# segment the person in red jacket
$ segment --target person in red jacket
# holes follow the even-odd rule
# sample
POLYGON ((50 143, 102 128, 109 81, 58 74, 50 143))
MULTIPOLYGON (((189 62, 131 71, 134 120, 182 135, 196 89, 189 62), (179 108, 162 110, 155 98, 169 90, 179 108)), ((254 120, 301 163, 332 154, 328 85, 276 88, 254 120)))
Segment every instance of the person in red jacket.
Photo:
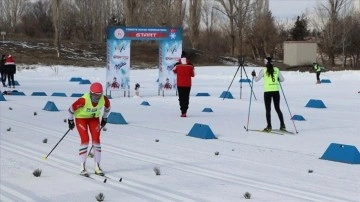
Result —
POLYGON ((8 77, 8 81, 9 87, 10 89, 12 85, 14 89, 15 88, 15 84, 14 75, 16 72, 16 65, 12 56, 10 55, 8 55, 5 61, 4 68, 4 70, 8 77))
POLYGON ((101 155, 100 133, 101 129, 105 126, 107 122, 107 118, 110 111, 110 102, 108 98, 103 94, 103 88, 101 84, 97 82, 90 85, 90 92, 86 93, 80 98, 73 103, 68 110, 69 114, 68 123, 71 130, 76 126, 81 140, 79 154, 81 165, 81 170, 80 175, 89 176, 86 169, 86 161, 88 149, 89 141, 89 136, 88 131, 90 131, 92 141, 92 145, 94 149, 95 170, 95 174, 99 175, 104 176, 104 173, 100 167, 101 155), (102 118, 101 123, 99 118, 103 107, 104 107, 102 118), (75 117, 75 123, 74 120, 74 115, 75 117))
POLYGON ((186 114, 188 109, 189 103, 189 99, 192 83, 192 79, 195 75, 194 66, 187 57, 187 56, 186 52, 182 51, 182 53, 181 57, 178 62, 174 65, 173 72, 176 74, 177 78, 177 87, 179 99, 179 103, 181 112, 181 117, 186 117, 187 115, 186 114))

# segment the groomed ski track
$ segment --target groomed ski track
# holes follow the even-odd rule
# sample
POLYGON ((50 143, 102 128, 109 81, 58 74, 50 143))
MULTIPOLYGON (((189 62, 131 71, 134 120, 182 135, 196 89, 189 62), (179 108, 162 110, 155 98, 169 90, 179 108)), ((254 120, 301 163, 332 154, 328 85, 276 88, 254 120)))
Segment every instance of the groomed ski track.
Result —
MULTIPOLYGON (((210 178, 223 183, 230 183, 244 187, 253 188, 267 192, 272 192, 297 201, 309 201, 320 202, 324 201, 333 202, 350 201, 345 197, 334 196, 331 192, 326 195, 317 193, 310 188, 318 186, 310 183, 307 190, 301 189, 274 183, 265 179, 260 178, 250 178, 246 175, 230 173, 218 168, 208 168, 190 164, 177 160, 162 157, 152 154, 146 154, 141 152, 123 148, 122 145, 106 144, 106 152, 110 153, 118 158, 126 158, 156 165, 163 168, 176 170, 197 176, 210 178)), ((94 180, 83 178, 76 173, 79 169, 78 163, 62 157, 60 153, 55 150, 47 160, 41 159, 47 153, 36 148, 2 139, 1 145, 1 149, 35 161, 41 165, 43 164, 67 173, 74 173, 74 178, 77 177, 79 182, 86 181, 86 183, 96 183, 101 186, 126 192, 135 196, 141 200, 156 201, 204 201, 200 198, 195 197, 190 193, 183 192, 180 190, 172 190, 167 188, 154 185, 147 181, 140 181, 122 174, 121 169, 113 173, 105 174, 112 179, 124 178, 122 182, 118 182, 114 180, 108 180, 106 184, 99 180, 94 180)), ((45 136, 52 138, 51 148, 55 145, 54 141, 59 139, 64 134, 63 131, 55 131, 49 128, 32 125, 23 121, 19 121, 1 117, 1 122, 10 124, 17 128, 23 128, 29 131, 30 134, 39 139, 45 136)), ((40 197, 33 193, 23 190, 16 189, 10 184, 1 184, 1 197, 7 201, 39 201, 40 197)), ((286 168, 265 164, 261 162, 244 160, 235 156, 223 156, 231 161, 243 161, 247 164, 251 164, 255 166, 267 166, 280 172, 287 172, 286 168)), ((68 135, 63 141, 79 144, 78 135, 68 135)), ((156 130, 174 133, 181 133, 160 128, 152 127, 151 130, 156 130)), ((193 149, 180 147, 185 151, 203 153, 207 153, 193 149)), ((135 124, 128 127, 147 127, 140 124, 135 124)), ((325 176, 331 181, 331 176, 325 176)), ((177 144, 172 146, 180 148, 177 144)))

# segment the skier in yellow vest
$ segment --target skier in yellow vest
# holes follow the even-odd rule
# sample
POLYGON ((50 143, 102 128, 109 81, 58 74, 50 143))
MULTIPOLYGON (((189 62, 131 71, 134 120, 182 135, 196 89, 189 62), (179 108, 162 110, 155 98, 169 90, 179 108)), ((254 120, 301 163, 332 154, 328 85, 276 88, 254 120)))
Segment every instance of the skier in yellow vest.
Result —
POLYGON ((89 176, 86 169, 86 161, 89 142, 90 140, 88 132, 89 131, 91 135, 92 145, 94 149, 95 170, 95 174, 103 176, 104 174, 103 170, 100 168, 101 154, 100 133, 100 129, 105 126, 107 122, 107 118, 110 111, 110 102, 108 98, 103 94, 103 88, 101 84, 97 82, 90 85, 90 92, 86 93, 72 104, 68 110, 69 114, 68 123, 71 130, 76 126, 81 140, 79 154, 81 164, 81 168, 80 175, 89 176), (102 108, 104 108, 102 117, 100 122, 99 118, 101 113, 102 108), (74 115, 75 117, 75 123, 74 120, 74 115))
POLYGON ((278 68, 273 66, 271 57, 267 57, 264 61, 266 68, 262 70, 261 69, 257 77, 255 71, 252 72, 252 76, 253 76, 256 82, 257 82, 263 78, 264 78, 264 101, 265 105, 266 113, 267 126, 264 129, 265 132, 271 132, 272 128, 271 119, 271 100, 273 100, 275 109, 278 115, 280 122, 280 130, 281 130, 285 131, 286 129, 284 122, 283 115, 280 109, 280 103, 279 82, 284 82, 284 78, 278 68))
POLYGON ((316 76, 317 80, 316 84, 320 84, 321 83, 320 78, 320 74, 322 70, 320 65, 314 62, 313 65, 315 72, 316 72, 316 76))

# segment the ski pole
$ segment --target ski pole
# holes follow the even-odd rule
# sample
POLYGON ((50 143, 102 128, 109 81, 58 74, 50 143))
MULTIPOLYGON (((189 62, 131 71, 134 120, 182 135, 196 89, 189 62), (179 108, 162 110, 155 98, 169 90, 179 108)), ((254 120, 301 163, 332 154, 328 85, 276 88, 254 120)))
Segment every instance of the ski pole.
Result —
MULTIPOLYGON (((92 159, 91 152, 94 146, 92 145, 87 155, 87 157, 91 157, 92 159)), ((100 130, 101 131, 104 127, 101 127, 100 130)))
MULTIPOLYGON (((253 92, 251 89, 250 99, 249 104, 248 116, 246 130, 248 131, 249 122, 250 116, 250 111, 252 98, 253 92)), ((253 86, 254 77, 252 79, 252 84, 253 86)))
MULTIPOLYGON (((251 84, 249 83, 252 93, 254 95, 254 99, 257 100, 254 90, 253 90, 253 82, 251 84)), ((245 69, 244 69, 244 72, 245 72, 246 78, 249 78, 246 72, 245 69)), ((244 67, 243 67, 244 68, 244 67)))
POLYGON ((287 106, 289 113, 295 129, 296 133, 298 133, 294 120, 292 119, 292 115, 290 109, 286 98, 285 95, 284 91, 282 87, 281 82, 279 82, 283 96, 287 106))
POLYGON ((91 152, 94 146, 92 145, 87 155, 88 159, 89 158, 91 157, 92 159, 92 157, 91 152))
POLYGON ((45 157, 44 155, 44 159, 45 161, 48 157, 58 145, 69 132, 71 129, 69 128, 68 130, 57 143, 52 149, 45 157))

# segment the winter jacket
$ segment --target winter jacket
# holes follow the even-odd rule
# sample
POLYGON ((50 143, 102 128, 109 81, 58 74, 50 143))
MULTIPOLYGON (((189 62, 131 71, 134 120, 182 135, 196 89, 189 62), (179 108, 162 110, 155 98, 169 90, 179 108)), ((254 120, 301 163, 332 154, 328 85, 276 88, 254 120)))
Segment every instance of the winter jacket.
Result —
POLYGON ((4 66, 5 72, 7 74, 15 74, 16 72, 16 66, 14 61, 11 55, 9 55, 6 59, 4 66))
POLYGON ((3 73, 5 72, 5 68, 4 70, 5 66, 4 68, 6 58, 5 55, 2 55, 0 62, 0 72, 3 73))
POLYGON ((176 75, 177 73, 177 86, 180 87, 191 87, 192 84, 191 77, 194 77, 195 75, 194 67, 186 57, 179 59, 179 63, 178 61, 174 66, 173 71, 176 75))
POLYGON ((313 66, 315 71, 317 72, 321 72, 322 71, 320 65, 316 63, 317 64, 313 64, 315 65, 313 66))

